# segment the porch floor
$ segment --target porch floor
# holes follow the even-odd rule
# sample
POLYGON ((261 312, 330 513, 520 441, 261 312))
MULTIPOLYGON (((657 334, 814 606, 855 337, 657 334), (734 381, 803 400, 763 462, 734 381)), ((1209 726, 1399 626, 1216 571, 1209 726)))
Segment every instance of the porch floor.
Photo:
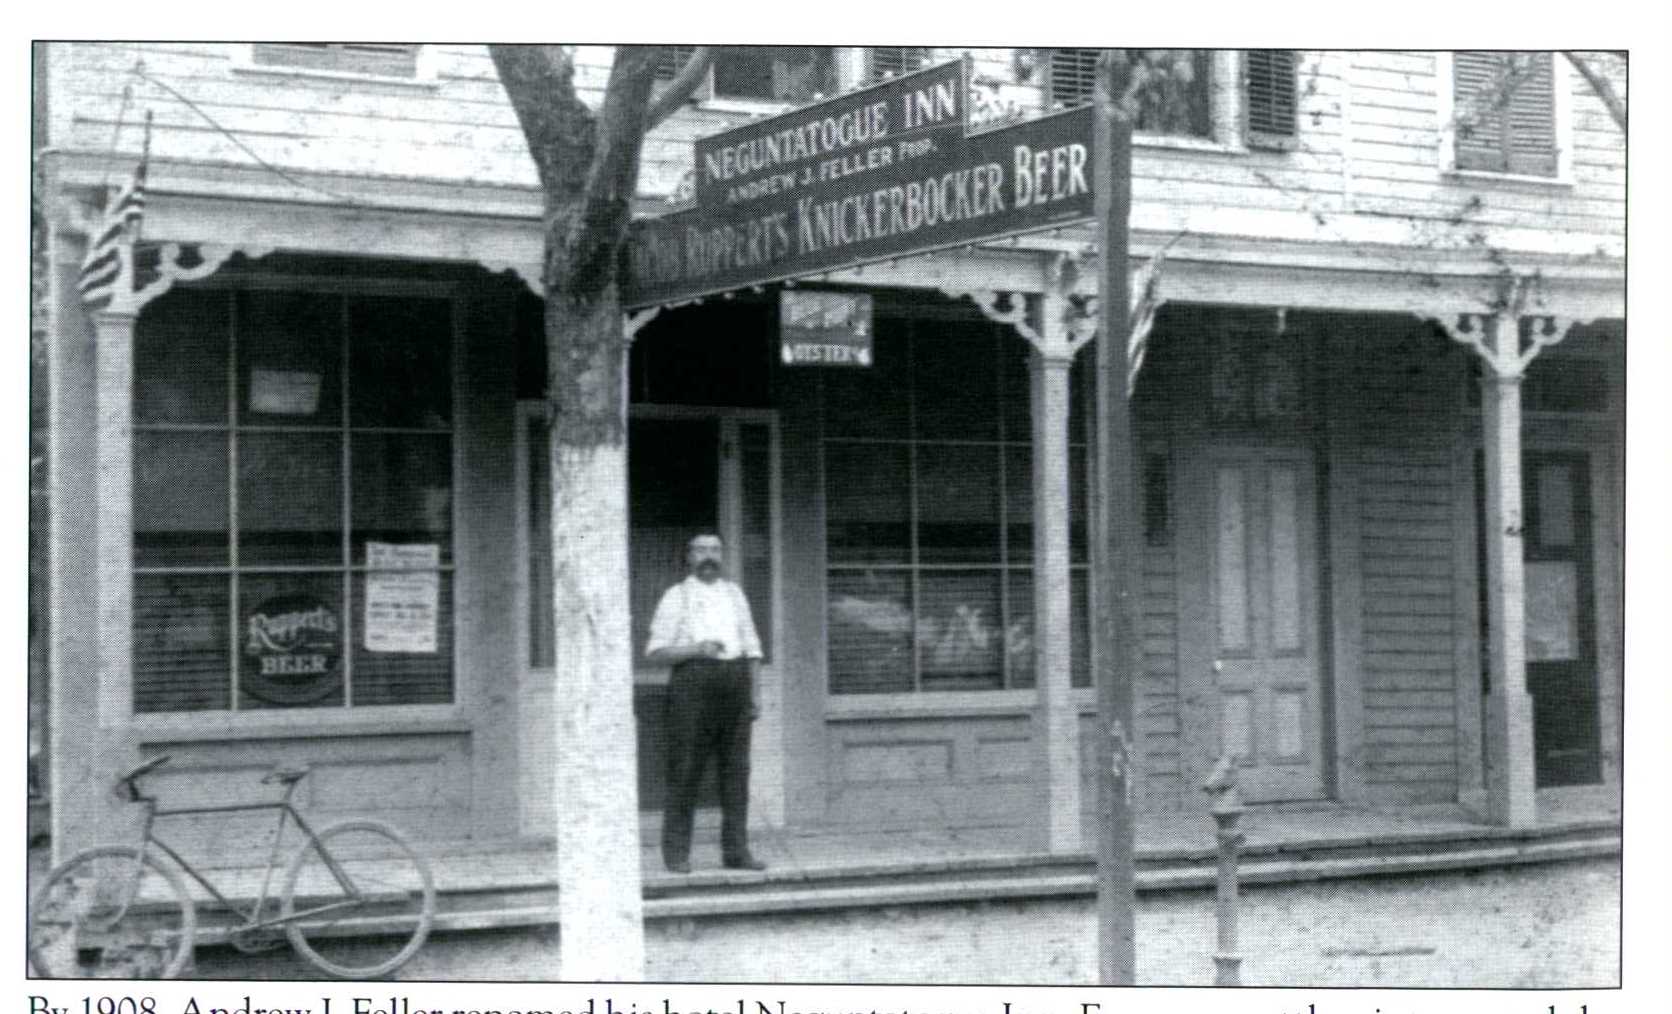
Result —
MULTIPOLYGON (((703 918, 860 907, 964 902, 1005 898, 1089 896, 1095 893, 1094 840, 1088 831, 1082 851, 1050 854, 1032 841, 1026 827, 877 831, 823 828, 753 829, 751 847, 769 866, 764 873, 720 869, 716 829, 699 822, 691 875, 670 874, 663 869, 652 826, 641 836, 646 918, 703 918)), ((1331 804, 1248 808, 1239 877, 1244 884, 1407 874, 1620 854, 1621 810, 1613 789, 1540 791, 1538 826, 1516 830, 1488 825, 1456 805, 1360 808, 1331 804)), ((550 841, 447 841, 426 843, 438 894, 437 931, 455 931, 557 923, 556 857, 550 841)), ((1211 818, 1191 813, 1141 813, 1136 831, 1137 886, 1140 892, 1210 888, 1215 876, 1215 840, 1211 818)), ((253 896, 259 888, 259 870, 219 869, 212 878, 230 897, 253 896)), ((212 944, 226 919, 200 906, 200 930, 212 944)), ((45 848, 33 848, 30 859, 32 891, 46 867, 45 848)))
MULTIPOLYGON (((1095 841, 1088 828, 1081 851, 1053 854, 1038 847, 1025 827, 879 831, 819 828, 753 829, 750 847, 769 867, 764 873, 721 869, 715 828, 699 826, 689 875, 666 873, 652 833, 641 835, 646 918, 690 918, 879 905, 926 904, 998 898, 1092 895, 1095 891, 1095 841)), ((1622 816, 1616 793, 1594 790, 1540 792, 1538 826, 1523 831, 1491 826, 1453 804, 1358 809, 1334 804, 1250 808, 1245 814, 1240 880, 1249 883, 1403 874, 1619 854, 1622 816)), ((556 922, 555 858, 550 841, 507 845, 501 849, 464 855, 460 844, 433 849, 437 886, 444 896, 437 926, 454 929, 556 922)), ((1198 889, 1214 884, 1216 850, 1212 820, 1197 813, 1141 813, 1136 836, 1137 882, 1140 891, 1198 889)))

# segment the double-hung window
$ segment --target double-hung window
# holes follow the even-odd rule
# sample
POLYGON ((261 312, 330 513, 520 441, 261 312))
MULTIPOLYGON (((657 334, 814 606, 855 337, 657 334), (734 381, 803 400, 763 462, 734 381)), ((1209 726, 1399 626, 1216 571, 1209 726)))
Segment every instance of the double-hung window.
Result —
MULTIPOLYGON (((1287 50, 1127 49, 1135 104, 1134 132, 1140 139, 1181 138, 1225 145, 1285 149, 1294 147, 1297 135, 1297 53, 1287 50)), ((1048 107, 1065 108, 1091 103, 1098 59, 1102 50, 1089 48, 1060 48, 1049 50, 1045 86, 1048 107)))
POLYGON ((450 703, 454 698, 453 609, 453 306, 449 299, 284 291, 175 290, 148 307, 135 327, 133 397, 133 705, 136 712, 182 712, 450 703))

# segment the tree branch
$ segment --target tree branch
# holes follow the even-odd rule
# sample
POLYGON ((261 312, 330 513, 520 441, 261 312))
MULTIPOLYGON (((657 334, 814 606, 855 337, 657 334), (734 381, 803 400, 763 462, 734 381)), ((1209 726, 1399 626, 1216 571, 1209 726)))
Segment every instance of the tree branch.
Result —
POLYGON ((571 298, 588 299, 615 277, 618 256, 631 215, 631 202, 637 190, 641 154, 659 47, 617 46, 603 100, 594 122, 593 142, 578 219, 572 222, 568 251, 571 298))
POLYGON ((490 55, 519 122, 549 203, 556 197, 578 197, 585 187, 587 159, 575 157, 576 152, 591 152, 594 114, 577 95, 573 86, 574 62, 567 48, 554 45, 496 44, 489 46, 490 55))
POLYGON ((1589 61, 1572 51, 1562 51, 1563 55, 1574 68, 1581 74, 1593 91, 1602 101, 1622 133, 1627 133, 1627 105, 1618 95, 1607 78, 1590 65, 1589 61))
POLYGON ((685 64, 656 97, 652 103, 647 116, 646 130, 653 129, 680 108, 702 82, 713 60, 714 52, 713 47, 698 45, 685 64))

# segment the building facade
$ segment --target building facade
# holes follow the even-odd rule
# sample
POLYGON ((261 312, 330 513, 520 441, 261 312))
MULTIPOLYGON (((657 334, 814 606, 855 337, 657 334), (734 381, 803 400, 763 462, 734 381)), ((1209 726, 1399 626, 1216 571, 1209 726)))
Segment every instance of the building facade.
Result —
MULTIPOLYGON (((474 847, 550 836, 554 684, 539 189, 516 119, 482 46, 350 44, 52 43, 38 52, 50 344, 50 685, 45 709, 55 850, 97 841, 122 811, 93 786, 147 755, 172 753, 158 788, 210 802, 245 797, 253 775, 280 760, 314 764, 305 805, 323 815, 382 815, 422 838, 474 847), (92 206, 132 167, 149 144, 141 301, 124 311, 86 310, 76 295, 92 206)), ((1144 664, 1135 706, 1140 799, 1151 810, 1197 807, 1201 779, 1222 752, 1236 756, 1252 802, 1457 803, 1510 824, 1530 819, 1541 792, 1617 792, 1620 774, 1624 433, 1624 134, 1561 54, 1172 50, 1145 55, 1164 87, 1140 105, 1133 164, 1133 268, 1159 257, 1159 304, 1133 394, 1142 483, 1144 664)), ((693 531, 719 530, 767 646, 753 764, 754 817, 771 825, 1041 827, 1047 848, 1077 848, 1095 711, 1086 512, 1092 353, 1068 314, 1093 283, 1091 232, 1072 228, 831 274, 808 283, 873 295, 875 359, 867 368, 785 366, 779 355, 777 286, 668 309, 636 322, 630 362, 629 524, 635 649, 693 531)), ((643 215, 669 209, 687 191, 693 138, 935 61, 970 59, 978 114, 1005 119, 1088 100, 1094 50, 777 47, 724 51, 695 98, 647 139, 640 184, 643 215)), ((640 801, 649 825, 660 799, 661 670, 636 672, 640 801)), ((599 98, 612 52, 580 46, 576 87, 599 98)), ((1624 63, 1595 60, 1623 92, 1624 63)))

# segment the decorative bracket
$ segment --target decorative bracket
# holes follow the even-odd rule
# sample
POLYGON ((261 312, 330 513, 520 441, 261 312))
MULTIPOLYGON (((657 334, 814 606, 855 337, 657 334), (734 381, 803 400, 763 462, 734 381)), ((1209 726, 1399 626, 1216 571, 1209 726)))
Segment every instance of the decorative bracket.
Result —
POLYGON ((662 312, 663 306, 657 305, 634 312, 623 312, 623 330, 625 342, 630 345, 634 340, 641 329, 662 312))
POLYGON ((1464 311, 1451 318, 1429 316, 1451 339, 1472 349, 1498 378, 1519 378, 1543 349, 1560 343, 1581 320, 1551 314, 1525 313, 1538 277, 1523 277, 1514 280, 1506 297, 1499 300, 1491 312, 1464 311))

